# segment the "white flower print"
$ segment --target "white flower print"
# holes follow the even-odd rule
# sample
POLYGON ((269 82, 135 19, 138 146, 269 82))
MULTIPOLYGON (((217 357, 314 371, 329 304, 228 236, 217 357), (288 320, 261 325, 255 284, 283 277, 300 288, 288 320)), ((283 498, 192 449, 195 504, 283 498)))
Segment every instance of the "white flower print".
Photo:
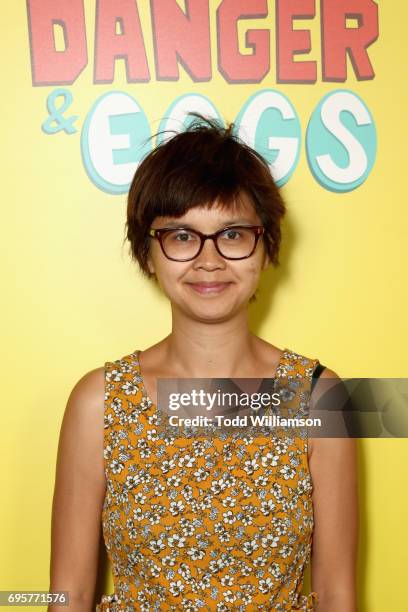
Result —
POLYGON ((251 459, 253 460, 249 460, 245 461, 244 468, 244 469, 247 473, 248 474, 252 474, 257 470, 259 469, 259 466, 256 459, 251 459))
POLYGON ((260 568, 265 566, 267 562, 267 558, 261 555, 257 556, 259 557, 254 558, 253 563, 256 568, 260 568))
POLYGON ((274 583, 270 577, 265 578, 267 579, 261 579, 259 582, 259 588, 262 593, 267 593, 271 591, 274 583))
POLYGON ((279 550, 279 552, 283 559, 289 557, 293 549, 291 546, 287 545, 283 545, 279 550))
POLYGON ((268 476, 262 475, 255 479, 255 484, 257 488, 264 488, 268 484, 269 480, 268 476))
POLYGON ((169 509, 172 515, 173 516, 177 516, 182 513, 185 508, 185 505, 179 500, 177 501, 173 501, 170 503, 170 507, 169 509))
POLYGON ((251 540, 253 541, 247 541, 243 543, 243 549, 246 555, 252 555, 254 551, 256 551, 259 547, 255 539, 251 540))
POLYGON ((122 390, 127 394, 125 395, 134 395, 137 390, 137 386, 131 381, 127 381, 121 386, 122 390))
POLYGON ((113 459, 110 463, 109 467, 113 475, 114 474, 118 474, 122 472, 125 468, 124 464, 122 463, 121 463, 115 459, 113 459))
POLYGON ((271 498, 266 501, 262 501, 261 504, 261 511, 264 516, 270 516, 276 508, 276 505, 271 498))
POLYGON ((193 535, 196 529, 192 522, 187 520, 188 519, 181 519, 180 521, 180 525, 182 529, 183 536, 188 537, 193 535))
POLYGON ((235 507, 237 502, 236 498, 234 498, 230 496, 229 496, 222 500, 222 503, 224 507, 235 507))
POLYGON ((227 485, 223 479, 218 479, 220 480, 213 481, 211 485, 211 489, 213 493, 217 495, 227 488, 227 485))
POLYGON ((185 589, 185 587, 181 580, 176 581, 178 582, 170 582, 170 586, 169 589, 173 596, 178 597, 185 589))
POLYGON ((278 455, 274 455, 271 451, 267 453, 262 457, 261 462, 263 467, 267 467, 274 466, 278 465, 279 456, 278 455))
POLYGON ((232 603, 236 601, 236 595, 230 590, 226 590, 223 595, 225 600, 230 603, 232 603))
POLYGON ((165 473, 166 473, 175 468, 175 461, 172 459, 168 460, 166 460, 162 462, 161 467, 162 472, 165 473))
POLYGON ((176 564, 176 560, 173 556, 167 555, 163 557, 161 561, 163 566, 173 566, 176 564))
POLYGON ((194 475, 198 483, 206 479, 210 474, 210 472, 209 471, 202 468, 199 468, 198 470, 194 472, 194 475))
POLYGON ((273 563, 270 568, 269 570, 272 575, 276 580, 280 580, 282 575, 282 573, 280 567, 277 563, 273 563))
POLYGON ((205 556, 205 551, 196 547, 192 547, 187 550, 187 553, 193 561, 204 558, 205 556))
POLYGON ((285 465, 279 470, 282 475, 286 479, 284 480, 293 479, 296 473, 296 471, 288 465, 285 465))
POLYGON ((221 579, 221 584, 224 586, 232 586, 234 582, 234 581, 233 577, 227 574, 227 575, 222 578, 221 579))
POLYGON ((275 530, 277 534, 282 535, 286 534, 287 530, 287 526, 285 522, 285 521, 276 517, 273 517, 272 522, 275 530))
POLYGON ((179 458, 178 462, 178 466, 181 467, 185 466, 188 467, 192 467, 196 460, 196 458, 191 456, 187 454, 187 455, 184 456, 179 458))
POLYGON ((146 499, 146 495, 143 492, 139 491, 135 496, 135 502, 138 504, 142 504, 144 503, 146 499))
POLYGON ((160 566, 153 564, 150 568, 150 572, 153 577, 157 578, 160 574, 161 570, 160 566))
POLYGON ((168 538, 168 545, 171 547, 177 547, 181 548, 184 547, 186 539, 185 537, 182 537, 177 534, 174 534, 168 538))
POLYGON ((248 526, 253 524, 253 517, 249 514, 247 515, 243 515, 240 519, 243 524, 243 525, 248 526))
POLYGON ((274 548, 278 546, 280 540, 279 536, 276 536, 272 534, 268 534, 260 540, 263 548, 270 548, 270 547, 274 548))
POLYGON ((133 510, 133 512, 134 518, 138 521, 142 521, 144 518, 144 514, 141 508, 139 507, 138 507, 133 510))
POLYGON ((275 445, 275 449, 278 455, 283 455, 287 453, 289 447, 287 441, 284 439, 278 438, 275 445))
POLYGON ((224 523, 231 524, 232 524, 237 520, 235 515, 231 510, 227 510, 229 511, 223 513, 223 519, 224 523))
POLYGON ((149 548, 155 553, 157 553, 165 548, 165 546, 164 542, 160 539, 156 540, 151 540, 149 544, 149 548))
POLYGON ((140 407, 142 411, 144 411, 148 409, 152 404, 152 403, 148 398, 144 397, 141 401, 140 403, 140 407))
POLYGON ((119 369, 113 369, 109 372, 106 372, 106 380, 109 381, 119 382, 122 380, 123 374, 121 370, 119 369))

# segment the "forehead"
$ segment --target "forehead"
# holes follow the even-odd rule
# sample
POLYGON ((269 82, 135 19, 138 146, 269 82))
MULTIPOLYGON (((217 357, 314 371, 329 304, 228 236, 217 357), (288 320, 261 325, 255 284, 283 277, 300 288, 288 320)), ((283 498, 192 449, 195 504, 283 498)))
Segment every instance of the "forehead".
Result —
POLYGON ((194 206, 181 216, 177 217, 171 216, 165 216, 155 218, 168 226, 175 226, 183 224, 196 224, 212 222, 216 224, 245 223, 250 223, 257 224, 261 222, 256 212, 254 205, 250 197, 245 194, 240 194, 239 198, 233 200, 225 203, 215 202, 202 205, 194 206))

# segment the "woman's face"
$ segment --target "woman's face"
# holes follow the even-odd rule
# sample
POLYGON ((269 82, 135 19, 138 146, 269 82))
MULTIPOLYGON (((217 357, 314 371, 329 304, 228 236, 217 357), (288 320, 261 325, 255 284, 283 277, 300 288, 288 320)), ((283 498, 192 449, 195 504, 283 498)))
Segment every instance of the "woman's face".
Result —
MULTIPOLYGON (((255 252, 248 258, 239 260, 227 260, 217 252, 213 240, 206 240, 200 254, 191 261, 181 262, 169 260, 162 251, 158 240, 152 238, 148 263, 150 272, 155 274, 159 285, 174 307, 195 320, 211 322, 227 320, 246 308, 258 285, 261 271, 268 266, 269 260, 261 237, 258 242, 255 252), (214 286, 208 286, 208 283, 218 283, 214 286)), ((231 210, 205 206, 194 207, 181 217, 156 217, 151 227, 157 229, 172 226, 183 227, 197 230, 205 234, 211 234, 230 225, 263 225, 260 220, 249 197, 242 193, 239 204, 231 210)))

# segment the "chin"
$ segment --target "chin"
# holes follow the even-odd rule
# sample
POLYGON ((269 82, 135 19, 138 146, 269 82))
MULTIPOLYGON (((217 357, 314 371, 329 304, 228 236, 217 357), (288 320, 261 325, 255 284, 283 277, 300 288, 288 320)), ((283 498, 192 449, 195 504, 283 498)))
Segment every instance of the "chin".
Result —
POLYGON ((226 321, 237 315, 240 311, 247 308, 247 303, 232 303, 216 303, 216 301, 206 300, 205 299, 201 305, 192 304, 190 303, 188 308, 181 308, 189 317, 201 322, 216 323, 226 321))
POLYGON ((216 313, 212 314, 207 312, 199 313, 190 314, 190 318, 200 323, 205 323, 210 325, 215 324, 226 322, 232 318, 233 314, 229 312, 227 313, 216 313))

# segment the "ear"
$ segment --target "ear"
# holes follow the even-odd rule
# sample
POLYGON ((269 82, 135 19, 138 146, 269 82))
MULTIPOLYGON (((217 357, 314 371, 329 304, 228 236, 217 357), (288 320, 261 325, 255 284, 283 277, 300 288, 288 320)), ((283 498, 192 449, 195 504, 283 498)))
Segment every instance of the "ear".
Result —
POLYGON ((265 250, 262 266, 262 270, 264 270, 270 265, 271 261, 270 257, 269 256, 265 250))
POLYGON ((150 256, 147 259, 146 264, 147 262, 147 267, 151 275, 155 275, 155 269, 153 263, 153 262, 150 256))

